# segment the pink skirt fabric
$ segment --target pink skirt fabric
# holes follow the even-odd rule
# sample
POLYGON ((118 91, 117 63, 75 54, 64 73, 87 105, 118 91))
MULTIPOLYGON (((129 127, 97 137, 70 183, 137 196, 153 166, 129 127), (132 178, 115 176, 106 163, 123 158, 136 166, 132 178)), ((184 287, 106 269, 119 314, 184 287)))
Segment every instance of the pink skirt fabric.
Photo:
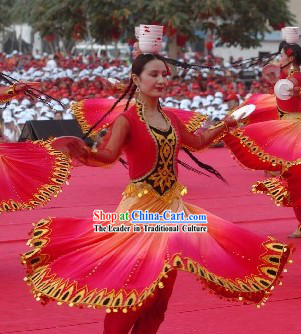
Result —
MULTIPOLYGON (((272 290, 279 280, 293 248, 271 237, 258 236, 224 220, 196 206, 184 202, 178 196, 168 203, 149 191, 141 196, 124 196, 117 209, 118 213, 140 209, 161 213, 168 208, 172 212, 185 212, 185 214, 207 214, 208 233, 197 232, 191 233, 181 231, 165 233, 125 232, 95 233, 92 218, 85 219, 65 218, 49 218, 39 221, 33 229, 29 243, 34 249, 22 255, 21 261, 27 268, 26 280, 37 299, 45 303, 50 300, 81 307, 107 308, 108 312, 121 310, 125 313, 143 305, 154 293, 155 289, 164 287, 162 280, 172 270, 181 270, 191 273, 208 289, 218 296, 230 300, 258 304, 266 301, 272 290)), ((118 220, 114 226, 132 226, 131 223, 118 220)), ((107 221, 101 225, 108 225, 107 221)))
POLYGON ((246 124, 251 124, 270 120, 274 120, 278 119, 278 116, 277 103, 275 95, 269 94, 253 94, 250 98, 245 101, 240 107, 244 105, 250 104, 254 104, 256 107, 255 111, 248 117, 246 124))
POLYGON ((234 130, 231 134, 226 136, 224 140, 227 146, 232 152, 235 158, 247 168, 259 170, 280 171, 282 176, 277 179, 273 178, 262 182, 258 182, 253 188, 253 192, 259 192, 267 194, 273 197, 277 204, 287 206, 299 206, 301 202, 301 192, 299 187, 301 180, 301 120, 273 120, 249 125, 243 128, 234 130))
POLYGON ((26 209, 32 209, 38 206, 48 203, 52 197, 56 197, 60 192, 63 185, 68 182, 72 166, 71 161, 67 155, 61 152, 54 150, 51 146, 52 139, 47 141, 41 141, 18 143, 0 143, 0 213, 26 209))

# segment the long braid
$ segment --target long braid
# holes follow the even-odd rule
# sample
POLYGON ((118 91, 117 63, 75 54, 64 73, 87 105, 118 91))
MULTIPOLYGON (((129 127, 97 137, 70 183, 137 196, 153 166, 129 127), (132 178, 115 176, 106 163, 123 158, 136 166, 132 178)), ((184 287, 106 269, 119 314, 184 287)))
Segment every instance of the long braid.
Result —
POLYGON ((183 147, 182 146, 183 151, 200 167, 204 169, 210 173, 214 175, 221 180, 226 183, 228 183, 227 182, 220 173, 211 166, 204 163, 203 163, 196 158, 187 148, 183 147))
MULTIPOLYGON (((85 139, 97 126, 99 124, 107 117, 120 102, 129 92, 133 84, 133 82, 131 79, 130 83, 125 91, 119 98, 105 114, 95 123, 83 137, 82 139, 85 139)), ((128 102, 129 104, 129 101, 128 102)))
POLYGON ((188 170, 189 170, 196 173, 197 174, 201 175, 205 175, 205 176, 209 177, 211 176, 193 167, 179 159, 177 159, 177 163, 178 163, 188 170))
POLYGON ((193 69, 197 70, 202 69, 212 69, 212 70, 216 69, 215 67, 211 66, 207 66, 196 64, 190 64, 176 60, 171 58, 165 57, 158 55, 156 55, 157 58, 165 63, 167 63, 174 66, 183 68, 184 69, 193 69))
POLYGON ((133 86, 131 93, 129 95, 128 100, 124 109, 125 112, 128 108, 130 102, 134 96, 134 95, 136 91, 137 87, 134 83, 133 86))

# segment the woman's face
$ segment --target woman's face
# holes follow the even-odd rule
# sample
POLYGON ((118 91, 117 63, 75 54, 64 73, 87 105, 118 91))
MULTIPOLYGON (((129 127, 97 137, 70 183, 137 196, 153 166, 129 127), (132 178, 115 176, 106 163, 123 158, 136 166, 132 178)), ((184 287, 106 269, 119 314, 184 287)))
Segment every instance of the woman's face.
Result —
MULTIPOLYGON (((283 51, 282 50, 280 61, 280 65, 281 67, 285 66, 290 62, 291 62, 293 58, 291 55, 290 57, 286 55, 287 54, 283 51)), ((286 67, 289 68, 289 66, 286 67)))
POLYGON ((141 53, 142 55, 141 49, 140 51, 138 42, 135 42, 133 46, 132 55, 133 59, 136 59, 141 53))
POLYGON ((139 77, 133 74, 133 79, 135 84, 139 87, 141 93, 147 96, 155 98, 163 97, 167 86, 167 69, 163 61, 156 59, 150 61, 145 65, 143 70, 139 77))

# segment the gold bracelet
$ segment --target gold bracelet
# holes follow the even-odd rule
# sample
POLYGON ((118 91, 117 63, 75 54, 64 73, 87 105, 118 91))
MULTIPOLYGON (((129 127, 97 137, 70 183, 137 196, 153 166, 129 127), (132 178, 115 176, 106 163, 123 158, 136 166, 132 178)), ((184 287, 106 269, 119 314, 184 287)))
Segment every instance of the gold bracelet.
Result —
POLYGON ((229 133, 229 128, 228 124, 224 121, 223 121, 226 127, 226 133, 229 133))
POLYGON ((210 127, 209 126, 209 130, 212 130, 218 128, 222 126, 226 126, 226 130, 227 134, 229 132, 229 128, 226 122, 224 121, 222 121, 218 123, 217 124, 210 127))

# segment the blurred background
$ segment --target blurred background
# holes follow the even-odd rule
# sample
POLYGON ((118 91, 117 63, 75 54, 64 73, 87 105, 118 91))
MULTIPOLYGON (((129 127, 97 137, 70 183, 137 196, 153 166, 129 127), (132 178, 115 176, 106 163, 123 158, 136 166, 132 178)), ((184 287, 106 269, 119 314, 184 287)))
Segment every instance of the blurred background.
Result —
POLYGON ((231 66, 236 60, 263 56, 277 51, 281 38, 281 28, 290 25, 301 26, 301 0, 252 0, 167 0, 163 1, 129 0, 112 0, 108 1, 96 0, 0 0, 0 71, 18 80, 41 82, 40 89, 60 101, 62 105, 53 100, 49 106, 24 96, 14 100, 8 105, 0 105, 1 141, 17 141, 26 122, 33 120, 72 119, 71 102, 89 98, 116 97, 120 94, 112 84, 119 82, 126 84, 129 79, 132 59, 131 52, 135 41, 134 28, 140 24, 153 24, 164 25, 164 40, 162 54, 178 60, 214 67, 213 69, 191 70, 174 70, 165 97, 162 101, 163 106, 196 111, 208 117, 208 122, 216 122, 253 93, 270 93, 270 85, 261 78, 261 69, 259 65, 244 68, 231 66), (106 84, 105 78, 112 85, 106 84))

